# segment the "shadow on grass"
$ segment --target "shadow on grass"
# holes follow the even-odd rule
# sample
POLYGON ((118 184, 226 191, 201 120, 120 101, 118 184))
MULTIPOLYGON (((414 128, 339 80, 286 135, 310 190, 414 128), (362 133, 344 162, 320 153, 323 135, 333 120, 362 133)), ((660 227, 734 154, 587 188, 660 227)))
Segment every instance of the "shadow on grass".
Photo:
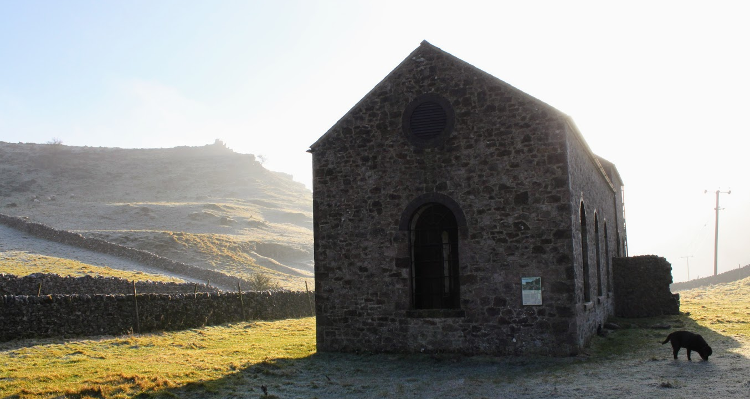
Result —
MULTIPOLYGON (((659 360, 666 357, 673 359, 671 344, 661 344, 671 332, 684 330, 702 335, 707 342, 713 349, 713 356, 720 355, 730 349, 742 347, 742 343, 733 338, 701 325, 688 314, 682 313, 678 315, 671 315, 648 318, 615 318, 610 321, 621 328, 609 333, 606 337, 595 336, 587 350, 595 358, 606 361, 614 356, 623 356, 629 353, 651 356, 651 360, 659 360)), ((681 348, 679 355, 686 359, 686 350, 681 348)), ((696 352, 692 360, 700 359, 696 352)))
POLYGON ((247 366, 217 380, 194 382, 178 388, 142 394, 138 397, 168 398, 229 397, 269 398, 294 397, 390 397, 413 391, 412 385, 428 384, 431 379, 443 380, 447 378, 462 380, 471 378, 499 382, 510 382, 528 373, 537 373, 581 360, 573 358, 468 357, 448 354, 363 354, 341 353, 316 353, 304 358, 294 359, 270 359, 247 366))
MULTIPOLYGON (((689 367, 682 349, 679 364, 672 361, 672 350, 669 344, 661 344, 670 332, 680 330, 692 331, 703 335, 714 348, 714 356, 725 356, 729 349, 743 346, 739 341, 702 326, 685 314, 681 315, 639 319, 614 319, 622 327, 604 337, 595 336, 590 345, 581 355, 572 357, 510 356, 505 357, 417 354, 374 354, 318 353, 299 359, 267 359, 259 363, 247 364, 234 372, 214 380, 193 382, 181 387, 146 393, 138 396, 160 398, 237 397, 252 398, 299 397, 419 397, 420 390, 430 390, 432 384, 440 384, 443 388, 454 384, 467 384, 507 386, 535 381, 561 382, 578 370, 576 365, 605 363, 631 359, 635 363, 665 362, 671 367, 689 367)), ((704 367, 712 367, 710 362, 704 362, 698 357, 691 364, 706 363, 704 367)))
MULTIPOLYGON (((494 389, 550 383, 554 390, 571 382, 570 376, 582 374, 580 366, 587 370, 610 364, 620 367, 624 364, 659 364, 660 368, 693 369, 695 364, 706 370, 737 357, 748 361, 747 357, 728 351, 742 347, 742 342, 703 326, 686 314, 638 319, 613 319, 621 328, 611 332, 606 337, 594 336, 589 346, 577 357, 510 356, 501 357, 442 354, 383 354, 317 353, 301 358, 268 358, 259 362, 247 362, 215 379, 195 381, 179 386, 169 383, 148 389, 144 392, 131 392, 128 396, 143 398, 216 398, 333 397, 420 397, 420 392, 430 392, 432 397, 472 397, 471 386, 479 386, 494 389), (678 360, 673 362, 671 345, 661 344, 669 333, 678 330, 687 330, 701 334, 715 350, 710 362, 704 362, 697 357, 688 363, 683 349, 678 360)), ((66 398, 109 397, 104 394, 98 396, 91 386, 81 386, 79 392, 67 392, 66 398)), ((0 350, 11 350, 32 345, 27 340, 3 345, 0 350)), ((679 387, 680 381, 666 379, 657 381, 657 388, 679 387)), ((44 340, 47 342, 34 341, 33 345, 59 343, 64 340, 44 340)), ((541 396, 560 396, 556 391, 543 391, 541 396)))

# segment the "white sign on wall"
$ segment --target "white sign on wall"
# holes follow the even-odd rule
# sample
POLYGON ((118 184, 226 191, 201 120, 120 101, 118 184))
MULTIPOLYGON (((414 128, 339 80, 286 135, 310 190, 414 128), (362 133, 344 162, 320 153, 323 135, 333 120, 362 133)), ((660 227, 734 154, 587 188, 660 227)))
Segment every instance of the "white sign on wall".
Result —
POLYGON ((522 297, 523 305, 542 305, 542 300, 541 277, 521 277, 522 287, 522 297))

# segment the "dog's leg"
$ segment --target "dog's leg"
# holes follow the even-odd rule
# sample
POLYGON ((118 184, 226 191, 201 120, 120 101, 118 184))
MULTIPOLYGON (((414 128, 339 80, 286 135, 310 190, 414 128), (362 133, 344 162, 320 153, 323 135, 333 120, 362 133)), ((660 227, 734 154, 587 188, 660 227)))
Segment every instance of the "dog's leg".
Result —
POLYGON ((691 360, 691 350, 690 348, 686 348, 687 352, 687 357, 690 362, 691 360))
POLYGON ((673 345, 673 355, 675 360, 677 360, 678 356, 678 353, 681 347, 673 345))

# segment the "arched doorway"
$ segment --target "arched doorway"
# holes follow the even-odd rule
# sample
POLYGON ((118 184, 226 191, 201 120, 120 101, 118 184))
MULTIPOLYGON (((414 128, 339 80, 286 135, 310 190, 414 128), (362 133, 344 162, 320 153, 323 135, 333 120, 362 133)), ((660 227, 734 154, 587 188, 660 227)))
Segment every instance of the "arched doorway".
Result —
POLYGON ((454 309, 459 308, 458 248, 458 228, 456 218, 451 210, 445 206, 437 203, 428 203, 416 210, 411 218, 410 229, 410 242, 412 289, 412 302, 415 309, 454 309))

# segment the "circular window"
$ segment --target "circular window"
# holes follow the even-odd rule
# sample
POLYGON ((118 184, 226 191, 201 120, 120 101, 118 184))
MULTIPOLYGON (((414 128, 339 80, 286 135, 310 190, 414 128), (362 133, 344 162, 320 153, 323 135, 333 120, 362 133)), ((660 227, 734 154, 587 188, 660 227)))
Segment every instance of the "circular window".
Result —
POLYGON ((454 123, 454 111, 446 99, 434 94, 426 94, 418 97, 409 104, 406 109, 403 116, 403 129, 406 136, 409 141, 416 146, 421 147, 434 147, 442 144, 452 131, 454 123))

